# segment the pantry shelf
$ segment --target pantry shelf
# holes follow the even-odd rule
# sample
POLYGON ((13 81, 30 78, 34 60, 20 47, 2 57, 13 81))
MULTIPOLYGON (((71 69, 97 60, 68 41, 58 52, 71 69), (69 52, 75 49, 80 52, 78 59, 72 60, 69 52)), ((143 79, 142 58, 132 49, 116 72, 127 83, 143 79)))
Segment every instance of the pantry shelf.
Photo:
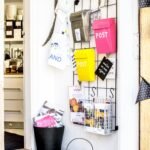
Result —
POLYGON ((9 42, 14 43, 23 43, 24 39, 23 41, 23 38, 17 39, 10 38, 6 38, 5 41, 5 43, 11 43, 9 42))
POLYGON ((5 0, 6 3, 9 3, 14 2, 12 3, 17 2, 23 2, 23 0, 5 0))

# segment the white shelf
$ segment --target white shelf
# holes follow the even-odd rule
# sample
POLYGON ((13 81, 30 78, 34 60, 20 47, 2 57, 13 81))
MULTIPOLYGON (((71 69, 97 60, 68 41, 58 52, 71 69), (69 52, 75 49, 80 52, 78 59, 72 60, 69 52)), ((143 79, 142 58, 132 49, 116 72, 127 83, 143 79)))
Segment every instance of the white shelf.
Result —
POLYGON ((16 2, 23 2, 23 0, 5 0, 5 2, 11 3, 16 2))
POLYGON ((5 40, 3 40, 7 43, 23 43, 24 39, 23 41, 23 38, 19 39, 9 38, 5 38, 5 40))
POLYGON ((21 75, 21 73, 19 74, 4 74, 4 77, 7 78, 17 78, 15 77, 19 78, 23 78, 24 74, 23 76, 23 72, 21 75))

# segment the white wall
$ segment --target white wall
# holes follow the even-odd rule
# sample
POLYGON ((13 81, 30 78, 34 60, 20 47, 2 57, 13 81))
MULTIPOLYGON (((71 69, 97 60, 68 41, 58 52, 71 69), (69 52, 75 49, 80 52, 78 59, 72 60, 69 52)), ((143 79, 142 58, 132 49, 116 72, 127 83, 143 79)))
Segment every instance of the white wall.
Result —
MULTIPOLYGON (((65 150, 67 143, 73 138, 78 137, 82 137, 87 139, 91 141, 94 146, 94 150, 101 150, 99 149, 108 150, 138 150, 138 137, 137 133, 138 128, 137 124, 138 124, 137 108, 134 104, 137 90, 138 80, 138 62, 134 55, 137 48, 135 45, 134 36, 135 31, 133 29, 134 26, 133 21, 133 9, 132 1, 128 0, 124 1, 119 1, 118 9, 119 19, 119 37, 118 64, 119 68, 118 73, 118 115, 119 131, 109 136, 102 136, 89 133, 83 131, 83 127, 77 125, 73 125, 70 121, 68 99, 68 90, 67 86, 72 84, 72 73, 68 68, 63 72, 48 66, 47 63, 48 47, 41 47, 49 31, 50 26, 53 15, 53 0, 45 0, 44 2, 40 0, 27 0, 25 3, 25 30, 26 34, 25 45, 25 61, 26 65, 25 76, 25 84, 26 118, 25 126, 26 130, 26 148, 30 148, 35 149, 33 135, 32 118, 38 111, 43 102, 47 100, 53 105, 60 108, 65 110, 64 118, 65 130, 64 140, 62 146, 62 150, 65 150)), ((87 0, 84 1, 87 7, 88 7, 87 0)), ((137 18, 136 14, 135 12, 135 18, 137 18)), ((87 150, 84 146, 83 148, 87 150)), ((76 147, 73 148, 76 150, 76 147)))
POLYGON ((30 1, 24 1, 25 5, 25 38, 25 75, 25 112, 26 116, 25 117, 25 132, 27 136, 26 135, 25 142, 26 148, 31 148, 32 145, 33 150, 36 148, 34 148, 33 129, 32 118, 36 115, 41 106, 45 100, 54 100, 54 87, 53 89, 54 81, 54 73, 53 69, 49 68, 47 64, 47 56, 48 52, 44 47, 43 49, 42 45, 49 31, 49 29, 50 23, 53 16, 52 10, 53 12, 53 2, 46 0, 44 2, 39 0, 34 0, 30 1))
POLYGON ((4 79, 3 74, 3 64, 4 56, 3 58, 4 54, 4 0, 1 0, 0 3, 0 11, 1 9, 0 18, 0 149, 3 150, 4 148, 4 142, 3 144, 4 138, 4 102, 3 98, 4 100, 3 93, 3 77, 4 79))

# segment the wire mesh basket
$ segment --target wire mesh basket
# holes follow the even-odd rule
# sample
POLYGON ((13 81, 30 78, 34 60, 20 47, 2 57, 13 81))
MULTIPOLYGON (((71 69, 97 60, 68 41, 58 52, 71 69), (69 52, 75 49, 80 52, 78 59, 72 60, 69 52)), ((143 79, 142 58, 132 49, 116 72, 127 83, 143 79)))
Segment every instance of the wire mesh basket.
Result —
POLYGON ((103 101, 99 102, 86 102, 84 106, 85 112, 85 127, 86 131, 98 134, 104 135, 111 134, 113 127, 113 120, 112 115, 113 117, 112 109, 112 105, 111 101, 106 101, 102 102, 103 101))

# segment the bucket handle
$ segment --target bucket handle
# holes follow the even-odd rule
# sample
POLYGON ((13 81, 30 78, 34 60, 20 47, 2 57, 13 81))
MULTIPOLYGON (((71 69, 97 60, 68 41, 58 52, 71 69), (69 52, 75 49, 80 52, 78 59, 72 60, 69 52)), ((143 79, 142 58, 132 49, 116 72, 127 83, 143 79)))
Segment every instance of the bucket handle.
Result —
POLYGON ((73 141, 79 140, 83 140, 87 142, 88 144, 89 142, 89 146, 90 145, 92 150, 94 150, 92 143, 88 140, 83 138, 75 138, 71 140, 68 144, 66 150, 68 150, 68 148, 73 141))

